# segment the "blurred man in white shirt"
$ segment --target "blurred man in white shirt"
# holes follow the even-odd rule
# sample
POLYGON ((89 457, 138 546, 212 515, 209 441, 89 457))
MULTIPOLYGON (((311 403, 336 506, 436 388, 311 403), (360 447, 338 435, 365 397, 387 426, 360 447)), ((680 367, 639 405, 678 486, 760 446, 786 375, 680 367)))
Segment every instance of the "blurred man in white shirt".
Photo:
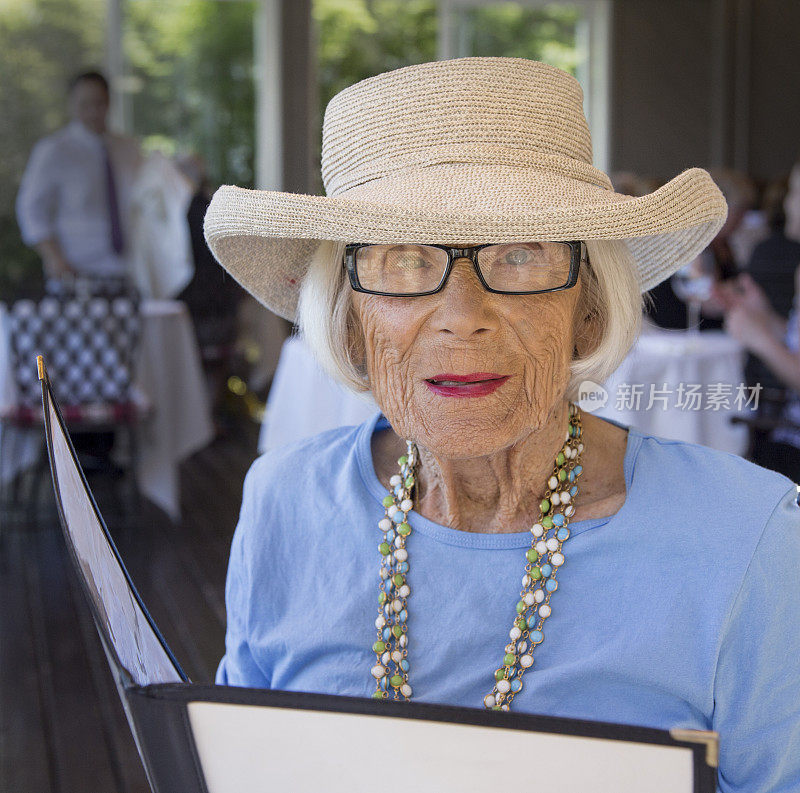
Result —
POLYGON ((130 217, 130 193, 142 158, 138 143, 133 139, 110 133, 106 126, 110 98, 107 80, 98 72, 86 72, 73 79, 69 92, 70 124, 39 141, 33 149, 22 180, 17 200, 17 215, 24 242, 41 254, 46 277, 53 279, 66 279, 78 276, 94 278, 125 278, 127 267, 126 258, 130 217))

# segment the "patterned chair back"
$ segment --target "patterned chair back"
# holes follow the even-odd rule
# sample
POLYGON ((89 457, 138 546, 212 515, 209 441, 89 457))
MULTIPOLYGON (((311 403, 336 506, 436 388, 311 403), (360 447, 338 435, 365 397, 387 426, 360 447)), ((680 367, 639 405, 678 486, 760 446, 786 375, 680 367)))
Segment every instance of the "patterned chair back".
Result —
POLYGON ((36 364, 36 355, 43 355, 53 381, 58 384, 58 399, 64 407, 129 403, 135 353, 140 335, 140 318, 138 300, 130 295, 105 296, 84 294, 80 295, 48 296, 38 300, 18 300, 7 307, 12 359, 18 394, 18 404, 22 407, 33 408, 41 406, 41 391, 36 364))

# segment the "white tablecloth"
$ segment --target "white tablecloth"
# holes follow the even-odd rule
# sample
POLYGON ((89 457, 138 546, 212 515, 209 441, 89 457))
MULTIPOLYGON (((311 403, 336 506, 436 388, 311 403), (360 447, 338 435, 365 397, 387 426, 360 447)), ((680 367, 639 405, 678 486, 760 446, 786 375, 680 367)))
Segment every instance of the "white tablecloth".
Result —
MULTIPOLYGON (((181 461, 210 442, 214 436, 211 410, 193 327, 185 305, 177 300, 147 300, 142 303, 142 333, 139 358, 136 368, 135 385, 145 396, 152 408, 146 420, 139 425, 137 433, 138 455, 136 474, 140 492, 177 520, 180 514, 178 467, 181 461)), ((5 481, 36 461, 41 438, 40 431, 20 432, 7 430, 0 437, 0 443, 11 445, 14 454, 9 454, 7 445, 0 457, 4 464, 0 477, 5 481)), ((14 405, 15 396, 7 331, 3 323, 0 327, 0 406, 14 405)))
POLYGON ((269 395, 259 439, 259 451, 263 452, 336 427, 360 424, 377 410, 377 406, 369 396, 355 394, 337 383, 322 370, 300 337, 291 337, 284 343, 269 395))
POLYGON ((720 330, 691 333, 648 328, 640 337, 631 353, 604 386, 608 394, 608 401, 603 408, 596 410, 585 400, 580 403, 584 409, 655 435, 696 443, 740 455, 746 451, 748 436, 746 426, 730 424, 731 415, 751 414, 752 403, 746 407, 743 401, 752 394, 748 391, 739 396, 740 408, 736 407, 737 392, 745 388, 743 373, 745 353, 740 344, 720 330))

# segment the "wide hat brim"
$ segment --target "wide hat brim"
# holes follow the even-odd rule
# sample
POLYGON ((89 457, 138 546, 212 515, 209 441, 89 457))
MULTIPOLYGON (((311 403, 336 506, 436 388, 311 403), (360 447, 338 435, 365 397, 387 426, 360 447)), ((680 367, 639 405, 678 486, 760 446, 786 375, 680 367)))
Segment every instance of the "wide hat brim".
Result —
MULTIPOLYGON (((491 164, 446 163, 403 169, 353 187, 333 197, 253 190, 224 185, 215 193, 205 218, 205 239, 220 264, 261 303, 284 318, 295 321, 300 285, 311 261, 336 247, 324 243, 431 243, 461 245, 515 241, 624 240, 633 257, 642 291, 647 291, 693 260, 712 240, 725 221, 727 210, 725 199, 707 172, 698 168, 688 169, 651 194, 637 197, 623 195, 584 180, 543 170, 491 164)), ((322 266, 341 267, 341 261, 330 261, 322 266)))

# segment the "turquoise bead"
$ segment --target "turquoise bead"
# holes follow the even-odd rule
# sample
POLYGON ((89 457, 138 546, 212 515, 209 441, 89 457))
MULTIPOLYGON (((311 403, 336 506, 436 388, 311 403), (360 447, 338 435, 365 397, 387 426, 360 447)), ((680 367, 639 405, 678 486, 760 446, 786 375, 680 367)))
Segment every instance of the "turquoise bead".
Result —
POLYGON ((401 562, 398 566, 398 571, 402 573, 406 573, 408 571, 409 567, 408 562, 401 562))
POLYGON ((383 630, 382 634, 384 641, 388 641, 391 637, 391 630, 388 626, 383 629, 383 630))
POLYGON ((537 621, 537 618, 535 614, 530 616, 529 616, 527 620, 527 625, 529 629, 533 628, 537 621))
POLYGON ((546 565, 542 565, 541 570, 543 576, 547 578, 551 575, 552 571, 552 566, 549 564, 544 564, 546 565))
POLYGON ((409 670, 409 663, 406 659, 402 659, 400 662, 400 666, 403 671, 406 672, 409 670))
POLYGON ((576 495, 578 491, 577 485, 573 485, 570 489, 569 491, 572 496, 576 495))
POLYGON ((380 679, 379 684, 382 690, 387 690, 388 684, 388 677, 385 676, 380 679))
POLYGON ((546 590, 551 593, 555 591, 558 586, 558 582, 554 579, 548 579, 545 585, 546 590))
POLYGON ((402 485, 399 485, 394 488, 394 492, 395 496, 399 499, 403 491, 403 489, 402 485))
POLYGON ((582 473, 582 465, 577 465, 574 470, 575 474, 578 475, 582 473))
POLYGON ((539 630, 535 630, 531 632, 530 637, 533 642, 541 642, 543 639, 543 632, 539 630))
POLYGON ((562 542, 569 538, 570 534, 569 530, 565 527, 560 528, 556 534, 557 539, 562 542))
POLYGON ((404 515, 402 511, 398 511, 392 516, 392 520, 396 523, 402 523, 405 519, 404 515))
POLYGON ((553 523, 557 526, 562 526, 565 519, 563 513, 557 513, 552 517, 553 523))
POLYGON ((386 539, 388 542, 392 542, 395 538, 396 534, 394 530, 393 529, 389 529, 386 534, 386 539))
POLYGON ((400 622, 404 622, 406 621, 408 617, 407 611, 408 610, 404 609, 399 613, 398 618, 400 622))
POLYGON ((511 682, 511 692, 517 692, 521 690, 523 686, 522 681, 518 679, 516 679, 511 682))
POLYGON ((570 470, 568 474, 568 479, 570 482, 574 481, 575 477, 575 470, 570 470))

